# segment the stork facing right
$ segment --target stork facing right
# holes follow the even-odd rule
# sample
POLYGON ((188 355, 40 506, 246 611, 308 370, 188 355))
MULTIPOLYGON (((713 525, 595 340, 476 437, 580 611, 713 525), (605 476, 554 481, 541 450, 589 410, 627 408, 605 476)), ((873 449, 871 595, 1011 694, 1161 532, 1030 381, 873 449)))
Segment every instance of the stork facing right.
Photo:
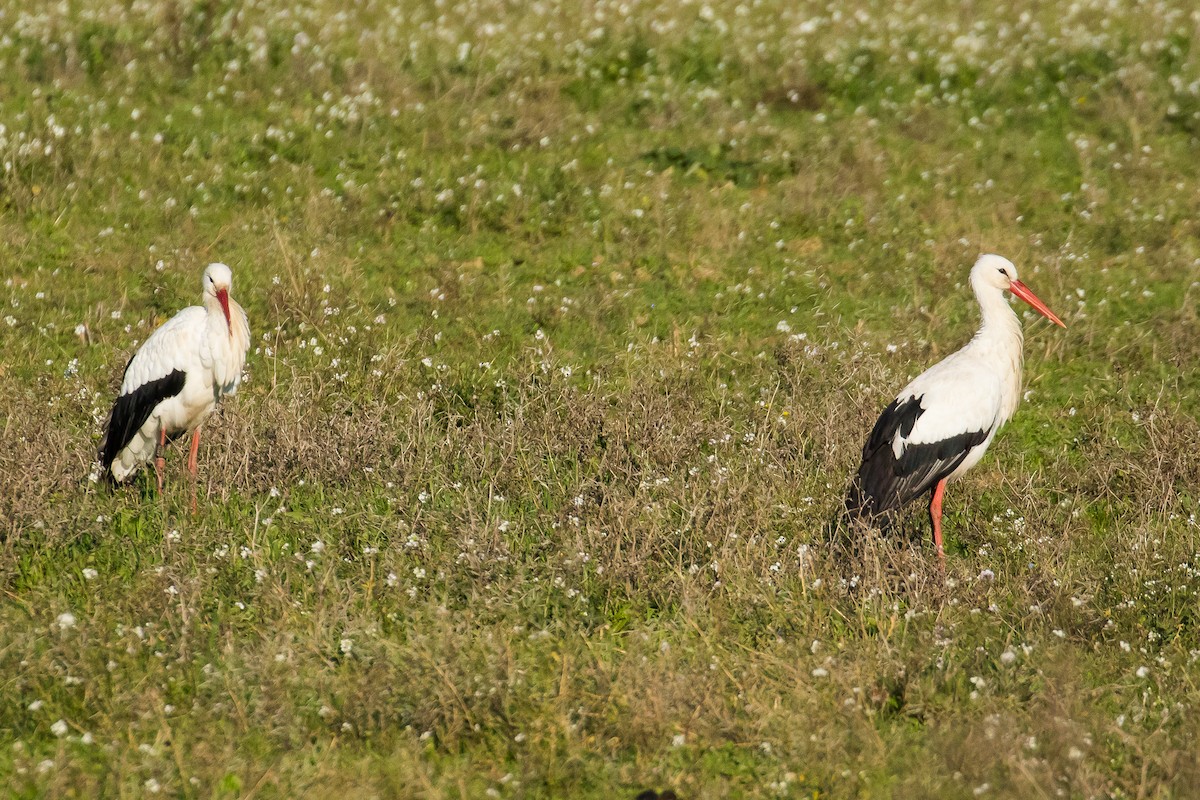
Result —
POLYGON ((863 448, 862 462, 845 501, 846 518, 888 528, 898 511, 924 493, 930 492, 929 510, 938 557, 945 563, 941 522, 943 496, 948 483, 960 477, 981 459, 1000 428, 1011 418, 1020 401, 1023 358, 1023 335, 1019 320, 1003 295, 1007 290, 1055 324, 1066 326, 1019 278, 1014 264, 1000 255, 987 254, 980 257, 970 272, 970 282, 981 309, 982 325, 968 344, 912 380, 882 412, 863 448))

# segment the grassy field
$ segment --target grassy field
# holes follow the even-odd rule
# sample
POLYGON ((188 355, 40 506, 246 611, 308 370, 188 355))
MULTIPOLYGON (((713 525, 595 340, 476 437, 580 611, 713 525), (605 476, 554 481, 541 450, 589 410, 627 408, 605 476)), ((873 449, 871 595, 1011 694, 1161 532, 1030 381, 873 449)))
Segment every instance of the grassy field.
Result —
POLYGON ((620 798, 671 788, 682 798, 1185 798, 1200 794, 1200 434, 1199 413, 1200 22, 1188 2, 960 3, 581 0, 518 2, 15 0, 0 9, 0 797, 620 798), (1004 253, 1069 327, 1062 332, 1026 313, 1026 400, 983 462, 947 493, 948 566, 942 581, 919 508, 904 538, 870 543, 861 564, 833 559, 823 539, 875 416, 909 377, 965 342, 978 322, 965 277, 979 252, 1004 253), (111 493, 87 478, 123 363, 157 323, 198 298, 207 262, 228 262, 255 335, 242 390, 211 420, 201 454, 200 513, 189 515, 183 445, 169 452, 165 497, 145 478, 111 493))

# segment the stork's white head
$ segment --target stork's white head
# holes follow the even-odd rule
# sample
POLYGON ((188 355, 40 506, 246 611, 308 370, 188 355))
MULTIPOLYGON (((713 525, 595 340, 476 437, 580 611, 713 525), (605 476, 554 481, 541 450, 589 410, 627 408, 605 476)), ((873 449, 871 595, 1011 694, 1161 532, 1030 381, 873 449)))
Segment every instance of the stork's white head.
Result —
POLYGON ((1026 286, 1018 278, 1017 270, 1014 264, 1004 257, 993 254, 984 254, 979 257, 971 272, 970 281, 978 297, 982 298, 987 294, 993 292, 997 294, 1006 290, 1027 303, 1050 321, 1065 328, 1065 324, 1026 286))
POLYGON ((973 285, 983 285, 995 287, 1003 291, 1009 290, 1012 282, 1018 279, 1017 269, 1013 263, 1004 257, 993 254, 984 254, 979 257, 974 266, 971 273, 971 281, 973 285))
POLYGON ((231 330, 232 324, 230 313, 229 297, 232 281, 232 273, 229 267, 222 263, 212 263, 206 268, 202 280, 203 290, 206 306, 209 302, 209 298, 213 298, 219 305, 231 330))

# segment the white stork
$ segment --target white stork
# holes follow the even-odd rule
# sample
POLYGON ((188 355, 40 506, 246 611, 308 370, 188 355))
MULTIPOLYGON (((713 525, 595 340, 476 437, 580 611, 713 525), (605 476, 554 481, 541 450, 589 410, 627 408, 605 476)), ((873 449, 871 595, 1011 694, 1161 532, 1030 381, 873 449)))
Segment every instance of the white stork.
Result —
POLYGON ((1063 322, 1019 280, 1015 266, 999 255, 985 254, 976 261, 969 279, 981 309, 982 325, 968 344, 932 367, 909 383, 879 417, 864 447, 862 462, 846 500, 847 518, 889 527, 897 511, 925 492, 931 491, 929 510, 938 557, 944 563, 941 521, 943 495, 947 483, 960 477, 982 458, 998 430, 1011 418, 1021 398, 1021 375, 1023 360, 1023 335, 1019 320, 1003 295, 1006 289, 1054 323, 1065 328, 1063 322))
POLYGON ((232 279, 231 268, 218 262, 208 265, 202 277, 203 305, 185 308, 154 331, 128 362, 118 396, 106 422, 104 439, 98 452, 100 463, 110 481, 123 482, 153 458, 160 492, 164 459, 160 449, 177 438, 192 432, 188 469, 195 479, 201 426, 223 395, 233 394, 238 387, 250 339, 247 317, 241 306, 229 297, 232 279))

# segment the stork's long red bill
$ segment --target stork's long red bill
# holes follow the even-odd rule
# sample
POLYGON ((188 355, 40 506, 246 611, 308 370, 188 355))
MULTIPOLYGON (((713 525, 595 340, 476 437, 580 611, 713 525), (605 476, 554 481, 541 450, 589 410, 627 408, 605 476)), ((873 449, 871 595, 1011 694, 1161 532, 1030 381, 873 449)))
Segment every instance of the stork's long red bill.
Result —
POLYGON ((232 332, 232 322, 228 294, 228 290, 224 288, 217 289, 216 295, 221 307, 229 329, 232 332))
POLYGON ((1031 306, 1032 308, 1052 322, 1064 328, 1067 326, 1025 285, 1020 280, 1012 280, 1010 287, 1011 293, 1031 306))

